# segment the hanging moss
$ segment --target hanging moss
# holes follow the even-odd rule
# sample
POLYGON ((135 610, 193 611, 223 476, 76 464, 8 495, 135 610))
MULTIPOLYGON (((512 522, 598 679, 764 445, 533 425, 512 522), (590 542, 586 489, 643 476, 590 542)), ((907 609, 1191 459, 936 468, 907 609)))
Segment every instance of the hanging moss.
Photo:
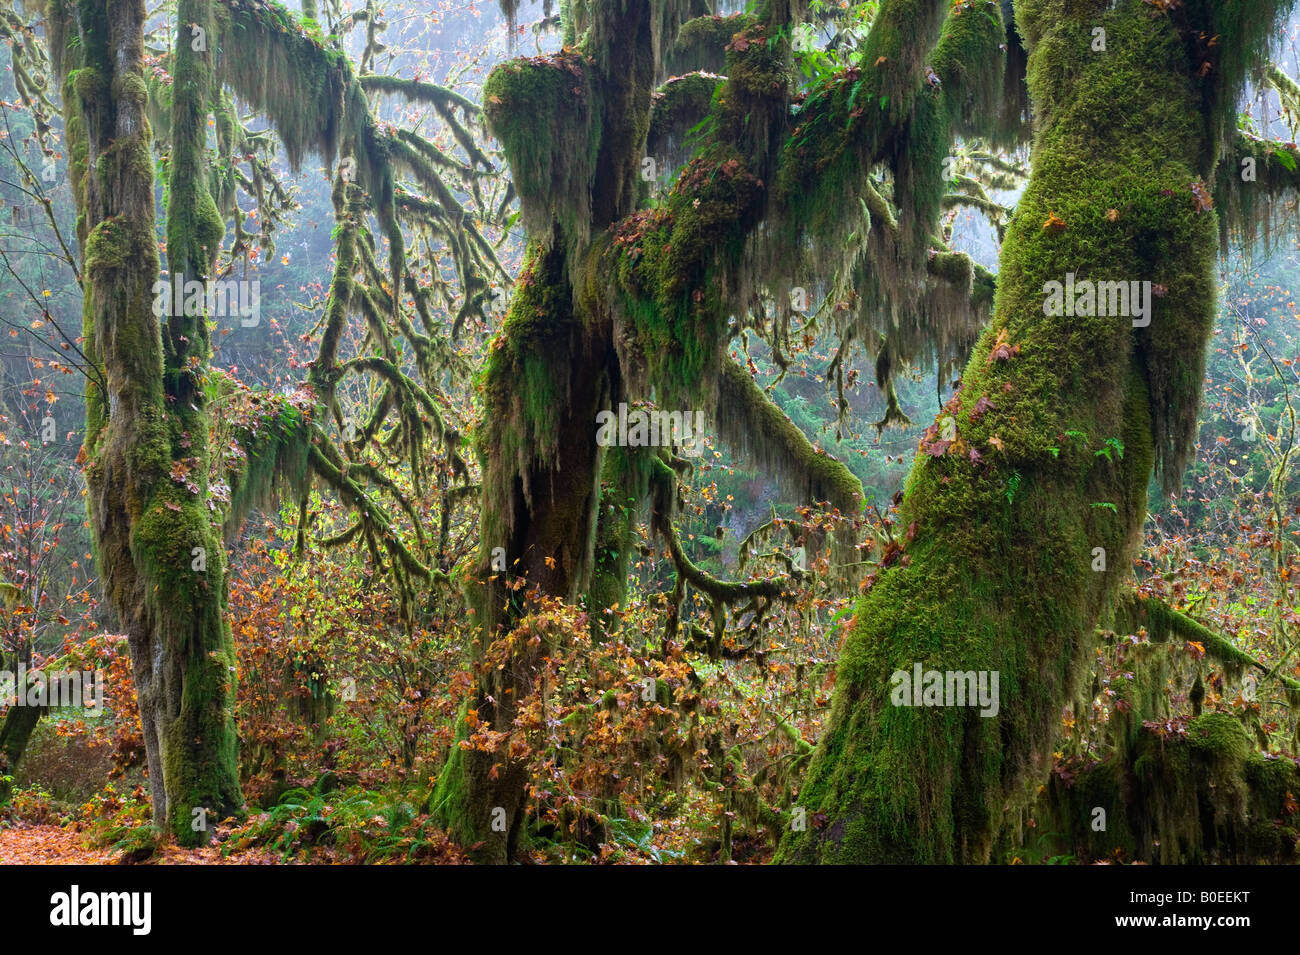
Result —
MULTIPOLYGON (((1039 833, 1048 833, 1052 851, 1086 861, 1097 859, 1173 864, 1293 862, 1300 858, 1299 832, 1287 811, 1286 793, 1294 789, 1300 764, 1288 756, 1257 752, 1248 733, 1262 733, 1259 712, 1250 706, 1234 713, 1200 714, 1205 679, 1215 670, 1227 681, 1239 684, 1247 668, 1264 675, 1270 669, 1235 647, 1233 643, 1155 599, 1126 594, 1117 601, 1104 638, 1121 657, 1126 678, 1109 700, 1109 719, 1087 731, 1089 757, 1058 758, 1052 777, 1005 835, 1003 850, 1011 854, 1039 833), (1106 811, 1104 832, 1092 828, 1097 808, 1106 811), (1184 650, 1187 641, 1200 645, 1198 653, 1184 650)), ((1300 705, 1300 682, 1275 673, 1291 706, 1300 705)), ((1090 691, 1072 703, 1075 714, 1090 710, 1099 688, 1095 681, 1090 691)))
POLYGON ((790 491, 807 501, 827 501, 847 515, 856 516, 861 513, 865 500, 860 481, 843 464, 812 444, 799 428, 762 392, 744 367, 729 358, 723 362, 717 406, 717 424, 721 437, 764 473, 782 480, 790 491))
POLYGON ((295 16, 279 3, 227 0, 216 7, 220 46, 216 55, 218 74, 274 124, 293 167, 298 169, 304 156, 311 151, 330 158, 336 154, 343 131, 345 100, 352 78, 344 55, 303 33, 295 16))
MULTIPOLYGON (((945 162, 956 136, 993 133, 1005 64, 1005 27, 996 1, 955 5, 940 27, 933 50, 910 46, 923 38, 908 33, 908 50, 902 50, 898 23, 908 14, 903 4, 880 19, 860 63, 812 92, 794 118, 793 133, 782 152, 776 176, 774 218, 760 261, 762 274, 776 277, 777 291, 806 282, 807 274, 847 275, 856 294, 857 310, 837 314, 837 332, 867 343, 887 341, 895 365, 907 361, 944 367, 964 357, 987 318, 992 284, 986 272, 976 293, 974 264, 935 238, 946 196, 945 162), (885 90, 905 86, 898 70, 904 62, 912 64, 904 106, 885 90)), ((887 412, 886 422, 900 420, 887 412)))
POLYGON ((511 169, 525 225, 531 236, 549 237, 552 217, 560 222, 565 237, 584 244, 590 231, 591 199, 596 158, 601 147, 601 105, 589 73, 590 65, 579 53, 567 52, 553 56, 511 61, 494 69, 483 85, 484 110, 490 131, 501 143, 511 169))
MULTIPOLYGON (((233 429, 230 438, 240 449, 242 456, 236 457, 225 475, 230 495, 223 512, 223 530, 228 541, 237 534, 249 512, 255 507, 266 507, 274 502, 276 492, 287 489, 300 497, 307 489, 310 478, 309 462, 311 442, 317 435, 310 418, 283 395, 260 394, 254 399, 258 406, 248 415, 251 419, 233 429)), ((227 401, 232 392, 226 388, 227 401)))
POLYGON ((637 73, 642 67, 650 67, 642 76, 642 82, 655 82, 664 78, 661 68, 667 52, 672 46, 684 21, 691 16, 697 0, 651 0, 640 2, 629 0, 615 0, 607 3, 587 3, 587 28, 581 45, 595 60, 602 74, 611 78, 637 73))
POLYGON ((577 321, 572 307, 572 295, 562 270, 564 258, 559 249, 544 251, 534 244, 527 254, 503 328, 490 352, 481 387, 485 411, 482 434, 478 441, 484 463, 484 491, 502 502, 514 500, 511 476, 524 475, 523 494, 528 500, 535 490, 526 482, 535 461, 548 462, 556 456, 558 436, 555 410, 564 400, 564 376, 555 372, 566 367, 575 339, 577 321))
POLYGON ((646 147, 647 155, 673 166, 683 163, 689 158, 687 143, 689 132, 709 116, 714 96, 726 78, 706 73, 691 73, 669 80, 655 92, 646 147))
POLYGON ((1247 245, 1259 245, 1266 249, 1272 248, 1286 227, 1296 222, 1296 198, 1300 191, 1300 151, 1293 145, 1261 139, 1240 131, 1228 143, 1226 154, 1218 165, 1213 196, 1220 223, 1220 247, 1226 252, 1234 242, 1247 245))
MULTIPOLYGON (((172 66, 171 152, 167 168, 167 245, 169 272, 183 284, 188 281, 207 282, 224 238, 224 220, 208 187, 210 160, 207 149, 207 131, 214 80, 210 52, 194 49, 186 30, 178 31, 172 66)), ((187 366, 191 355, 201 362, 207 359, 209 349, 208 316, 200 311, 189 315, 186 310, 168 317, 166 361, 173 374, 187 366)), ((204 37, 213 34, 211 0, 182 0, 178 9, 179 22, 203 31, 204 37)), ((192 405, 201 400, 192 392, 180 395, 192 405)))
POLYGON ((1208 714, 1189 721, 1184 732, 1162 738, 1150 730, 1139 729, 1134 748, 1122 756, 1079 768, 1078 772, 1051 777, 1033 810, 1036 831, 1050 833, 1056 852, 1084 863, 1099 860, 1174 865, 1293 863, 1300 861, 1300 829, 1287 811, 1287 794, 1300 791, 1300 765, 1290 758, 1269 758, 1253 750, 1245 729, 1235 718, 1224 714, 1208 714), (1105 809, 1105 831, 1093 830, 1096 808, 1105 809))
POLYGON ((610 243, 592 251, 599 255, 585 281, 594 288, 593 297, 614 308, 616 345, 630 395, 656 398, 662 406, 690 405, 713 399, 726 339, 727 319, 751 289, 753 263, 746 261, 747 238, 763 214, 766 196, 763 178, 773 155, 772 140, 782 128, 790 90, 788 66, 779 44, 769 44, 762 24, 756 24, 731 48, 728 84, 712 97, 711 119, 716 129, 711 145, 685 167, 662 206, 630 215, 617 224, 610 243))
POLYGON ((727 158, 694 160, 680 179, 667 209, 633 216, 621 223, 613 242, 604 252, 606 268, 614 273, 616 314, 623 328, 625 371, 634 394, 648 394, 651 386, 664 406, 693 405, 712 394, 722 359, 728 304, 738 292, 727 271, 740 265, 745 233, 756 220, 763 196, 761 183, 733 154, 727 158))
POLYGON ((387 140, 379 132, 361 86, 354 77, 346 55, 303 29, 290 11, 276 3, 225 0, 215 9, 219 48, 214 59, 216 74, 272 123, 285 148, 291 166, 297 169, 308 152, 315 152, 330 162, 343 149, 356 163, 356 181, 365 185, 370 194, 371 207, 390 242, 391 283, 398 283, 403 250, 396 222, 393 170, 389 161, 387 140))
POLYGON ((669 73, 681 74, 697 71, 720 73, 725 70, 727 59, 726 49, 734 36, 753 26, 758 20, 752 15, 741 13, 728 16, 708 16, 691 19, 682 24, 675 43, 667 55, 666 68, 669 73))
POLYGON ((1003 19, 1003 9, 997 0, 980 3, 971 3, 954 9, 946 20, 934 49, 927 59, 935 77, 927 76, 926 83, 940 91, 944 100, 944 110, 956 133, 964 137, 993 138, 997 130, 996 118, 1001 104, 1004 77, 1007 73, 1006 26, 1003 19))

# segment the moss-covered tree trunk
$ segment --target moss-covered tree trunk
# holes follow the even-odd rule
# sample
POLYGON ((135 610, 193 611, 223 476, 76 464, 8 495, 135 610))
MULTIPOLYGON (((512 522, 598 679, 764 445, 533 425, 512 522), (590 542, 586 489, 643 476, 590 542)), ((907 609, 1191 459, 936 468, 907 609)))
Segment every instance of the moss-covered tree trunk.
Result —
POLYGON ((860 604, 840 663, 833 712, 798 800, 809 822, 806 830, 787 833, 779 858, 799 862, 988 862, 1006 810, 1020 806, 1046 774, 1064 705, 1073 699, 1092 659, 1095 626, 1105 619, 1140 538, 1152 465, 1175 483, 1194 432, 1205 350, 1215 309, 1216 216, 1201 199, 1218 157, 1223 115, 1231 114, 1245 58, 1272 21, 1277 3, 1240 3, 1229 15, 1214 4, 1187 2, 1171 13, 1139 0, 1104 3, 1018 0, 1015 18, 1030 51, 1028 84, 1035 119, 1032 176, 1003 246, 994 319, 974 350, 951 408, 957 435, 927 434, 905 491, 900 524, 912 529, 902 560, 882 572, 860 604), (913 674, 915 663, 924 671, 998 671, 1000 698, 996 715, 982 717, 979 707, 896 705, 894 673, 913 674), (1152 282, 1149 316, 1097 315, 1098 308, 1045 309, 1050 282, 1067 283, 1072 280, 1152 282))
POLYGON ((478 598, 480 631, 474 654, 482 672, 473 704, 474 718, 508 740, 499 750, 454 749, 431 801, 438 818, 484 862, 504 862, 513 852, 524 816, 526 769, 509 744, 517 702, 530 691, 535 664, 545 647, 513 647, 505 634, 536 597, 545 595, 572 602, 589 589, 592 580, 604 451, 595 441, 596 414, 622 398, 611 316, 598 289, 575 287, 594 258, 592 237, 634 210, 638 197, 640 164, 647 132, 663 3, 646 1, 600 11, 584 53, 558 57, 549 83, 530 71, 514 78, 510 66, 498 70, 484 95, 488 105, 510 99, 510 116, 497 112, 494 127, 518 143, 518 130, 540 121, 551 126, 537 133, 551 141, 527 147, 547 154, 543 170, 528 169, 517 150, 511 160, 530 232, 530 249, 502 333, 489 359, 484 385, 485 421, 479 443, 484 469, 480 573, 487 584, 478 598))
MULTIPOLYGON (((151 131, 146 115, 147 90, 143 75, 144 4, 135 0, 84 0, 50 4, 51 51, 63 82, 71 177, 79 211, 78 232, 85 262, 84 336, 98 373, 88 389, 86 436, 88 499, 97 563, 109 599, 128 635, 150 774, 155 824, 187 844, 205 841, 215 820, 241 807, 232 712, 234 661, 224 617, 226 585, 222 548, 212 529, 207 500, 207 425, 201 381, 207 358, 206 318, 202 310, 166 321, 166 336, 155 310, 154 286, 159 276, 151 131)), ((223 229, 205 185, 204 149, 211 52, 190 25, 210 25, 210 4, 182 2, 175 60, 168 244, 172 272, 200 281, 207 278, 223 229)))
MULTIPOLYGON (((12 782, 6 782, 2 777, 15 775, 35 728, 45 711, 44 706, 12 705, 0 725, 0 805, 4 805, 8 800, 12 791, 12 782)), ((17 691, 21 694, 25 690, 21 688, 17 691)))

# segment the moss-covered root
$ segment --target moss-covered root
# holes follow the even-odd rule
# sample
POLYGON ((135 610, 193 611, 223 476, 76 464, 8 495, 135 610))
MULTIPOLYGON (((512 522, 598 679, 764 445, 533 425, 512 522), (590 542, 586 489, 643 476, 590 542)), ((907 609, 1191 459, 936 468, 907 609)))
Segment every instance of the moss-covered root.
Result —
POLYGON ((987 862, 1007 811, 1021 808, 1046 774, 1062 709, 1088 670, 1097 622, 1112 603, 1117 583, 1139 540, 1151 468, 1158 461, 1176 478, 1188 445, 1214 307, 1217 221, 1194 190, 1214 173, 1204 158, 1218 153, 1201 116, 1207 89, 1182 30, 1188 29, 1139 0, 1123 0, 1114 6, 1031 0, 1017 4, 1017 21, 1030 41, 1029 86, 1037 123, 1032 177, 1004 244, 993 321, 972 353, 960 390, 927 435, 905 490, 900 525, 909 529, 902 553, 891 555, 861 602, 840 663, 833 711, 796 804, 826 824, 788 833, 778 856, 786 861, 987 862), (918 664, 925 671, 999 675, 996 706, 964 705, 946 679, 935 706, 901 697, 901 678, 918 664), (1151 282, 1150 306, 1056 308, 1049 302, 1050 282, 1151 282), (1091 48, 1094 26, 1107 30, 1107 52, 1099 57, 1091 48), (1097 548, 1105 549, 1109 572, 1095 572, 1097 548))
POLYGON ((1148 730, 1138 730, 1137 741, 1125 760, 1113 758, 1079 770, 1076 774, 1053 774, 1032 810, 1033 832, 1047 833, 1045 844, 1032 846, 1037 853, 1074 856, 1080 863, 1101 860, 1171 864, 1293 864, 1300 861, 1300 818, 1293 807, 1300 790, 1300 768, 1292 758, 1267 757, 1255 751, 1242 722, 1227 714, 1206 714, 1188 722, 1185 733, 1162 738, 1148 730))

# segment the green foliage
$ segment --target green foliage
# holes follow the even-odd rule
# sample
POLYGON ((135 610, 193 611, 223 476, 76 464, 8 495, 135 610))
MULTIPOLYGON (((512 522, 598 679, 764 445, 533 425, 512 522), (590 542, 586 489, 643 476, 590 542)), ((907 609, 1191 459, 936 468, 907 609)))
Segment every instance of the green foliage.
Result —
POLYGON ((351 787, 326 793, 300 788, 288 790, 278 802, 222 846, 226 855, 261 846, 278 854, 281 861, 336 857, 350 861, 371 863, 454 862, 462 858, 428 816, 419 812, 421 794, 398 788, 379 791, 351 787))

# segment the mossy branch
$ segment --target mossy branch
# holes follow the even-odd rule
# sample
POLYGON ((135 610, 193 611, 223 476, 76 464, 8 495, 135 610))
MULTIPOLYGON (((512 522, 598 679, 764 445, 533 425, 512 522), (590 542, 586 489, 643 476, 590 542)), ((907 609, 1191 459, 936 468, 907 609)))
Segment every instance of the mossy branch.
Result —
MULTIPOLYGON (((362 486, 347 473, 348 466, 337 457, 326 436, 318 435, 311 448, 310 459, 313 471, 338 493, 343 502, 358 512, 363 531, 371 544, 373 555, 376 538, 394 560, 394 566, 412 575, 427 580, 432 572, 401 540, 393 528, 391 519, 370 497, 362 486)), ((399 584, 405 584, 404 577, 398 576, 399 584)))
POLYGON ((723 360, 719 383, 717 427, 723 440, 762 469, 779 477, 793 489, 808 496, 811 501, 827 501, 846 514, 856 515, 861 512, 864 499, 861 483, 845 465, 813 445, 807 437, 759 387, 747 370, 729 356, 723 360))
POLYGON ((798 727, 782 718, 779 714, 773 714, 777 729, 793 743, 799 756, 810 755, 815 747, 805 739, 798 727))
POLYGON ((756 597, 781 598, 789 593, 795 582, 794 577, 784 576, 758 581, 729 581, 716 578, 699 568, 683 551, 675 529, 670 520, 657 521, 657 529, 668 545, 671 558, 678 573, 683 579, 718 603, 727 604, 756 597))
POLYGON ((1145 627, 1153 640, 1160 642, 1176 639, 1195 642, 1204 647, 1206 654, 1222 663, 1234 666, 1257 669, 1277 680, 1285 689, 1291 706, 1300 708, 1300 681, 1283 674, 1239 648, 1228 639, 1155 597, 1143 598, 1135 594, 1128 594, 1119 601, 1116 618, 1116 625, 1125 625, 1125 629, 1135 629, 1140 626, 1145 627))
POLYGON ((398 94, 413 102, 425 103, 442 108, 456 108, 462 110, 465 115, 477 117, 480 113, 478 105, 455 91, 437 84, 380 74, 368 74, 358 78, 362 88, 369 92, 376 92, 398 94))
POLYGON ((672 73, 685 73, 698 70, 722 73, 726 66, 726 48, 734 36, 755 24, 757 20, 752 14, 737 14, 730 16, 706 16, 693 18, 682 24, 675 42, 666 54, 666 69, 672 73))
POLYGON ((689 132, 709 116, 715 92, 725 83, 725 77, 698 72, 668 79, 653 95, 650 123, 645 154, 662 158, 668 153, 679 154, 669 158, 680 158, 689 132))
POLYGON ((1296 201, 1300 194, 1300 149, 1293 143, 1283 143, 1259 138, 1239 130, 1228 146, 1226 154, 1218 164, 1213 196, 1219 213, 1220 243, 1225 251, 1229 249, 1231 238, 1235 235, 1248 246, 1260 239, 1266 248, 1271 246, 1279 226, 1285 221, 1294 222, 1296 201))
POLYGON ((1184 732, 1162 735, 1140 729, 1133 745, 1100 762, 1061 766, 1049 779, 1032 811, 1038 830, 1064 842, 1056 851, 1074 855, 1079 862, 1121 859, 1130 862, 1167 864, 1294 863, 1300 855, 1300 836, 1289 808, 1300 785, 1300 767, 1293 758, 1266 756, 1253 750, 1247 731, 1234 716, 1212 712, 1188 721, 1184 732), (1098 805, 1107 809, 1107 826, 1099 832, 1092 825, 1098 805))

